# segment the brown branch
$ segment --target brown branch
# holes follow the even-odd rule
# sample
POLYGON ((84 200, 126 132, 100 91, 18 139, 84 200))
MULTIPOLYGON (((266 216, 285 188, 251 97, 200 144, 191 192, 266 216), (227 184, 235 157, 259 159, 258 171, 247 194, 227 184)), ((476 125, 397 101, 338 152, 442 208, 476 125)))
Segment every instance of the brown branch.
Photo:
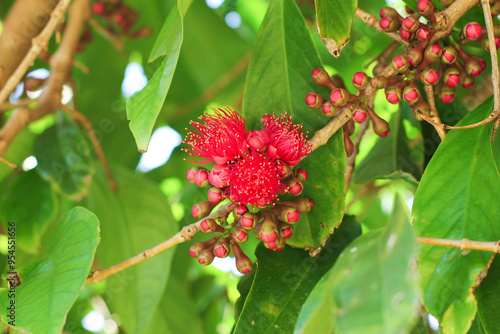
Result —
POLYGON ((19 83, 28 69, 41 52, 47 48, 48 42, 54 31, 59 24, 64 19, 64 15, 69 5, 70 0, 61 0, 52 13, 48 22, 39 35, 33 38, 31 47, 27 54, 13 73, 8 79, 0 91, 0 104, 2 104, 19 83))
POLYGON ((246 70, 249 64, 251 57, 252 52, 248 52, 244 57, 239 60, 236 64, 225 73, 198 97, 190 102, 186 104, 182 105, 176 109, 175 114, 175 118, 179 118, 184 116, 187 112, 198 107, 203 106, 207 102, 213 99, 219 92, 230 84, 240 75, 246 70))
POLYGON ((8 102, 6 102, 1 105, 0 106, 0 112, 4 112, 9 110, 17 108, 26 107, 35 102, 37 102, 37 100, 27 98, 27 99, 20 100, 17 104, 13 104, 8 102))
POLYGON ((496 119, 495 120, 491 140, 493 142, 497 131, 500 125, 500 73, 498 63, 498 59, 497 50, 494 46, 496 45, 494 32, 494 28, 492 20, 490 4, 489 0, 481 0, 484 15, 488 39, 490 47, 490 54, 492 66, 492 77, 494 101, 493 114, 495 114, 496 119))
POLYGON ((17 170, 17 165, 14 164, 10 162, 3 157, 0 156, 0 162, 4 163, 5 164, 11 168, 15 170, 16 168, 17 170))
POLYGON ((370 122, 367 119, 360 127, 357 136, 356 141, 352 155, 348 158, 347 163, 346 171, 345 186, 346 193, 350 186, 352 175, 355 165, 355 161, 356 157, 359 152, 359 148, 361 141, 369 126, 370 122))
POLYGON ((467 11, 477 4, 479 0, 455 0, 451 5, 444 10, 435 14, 435 17, 438 25, 438 29, 436 33, 432 36, 429 44, 433 44, 433 43, 446 37, 450 35, 455 24, 467 11))
POLYGON ((61 104, 61 108, 72 116, 74 120, 81 124, 86 130, 88 134, 94 148, 97 156, 100 161, 105 169, 109 185, 111 189, 116 192, 119 189, 113 175, 101 146, 93 128, 91 123, 88 118, 83 115, 76 110, 66 105, 61 104))
POLYGON ((430 119, 434 121, 431 123, 434 127, 442 141, 446 135, 446 131, 444 131, 443 127, 436 125, 437 124, 442 124, 441 120, 438 113, 435 103, 434 97, 433 86, 425 85, 424 84, 424 88, 426 93, 427 99, 430 109, 430 119))
POLYGON ((451 129, 455 130, 462 129, 468 129, 477 127, 488 123, 492 121, 496 118, 496 114, 495 113, 491 113, 487 118, 479 122, 470 125, 462 126, 451 126, 440 123, 436 123, 431 119, 424 115, 419 116, 424 120, 431 124, 435 127, 438 127, 442 129, 451 129))
POLYGON ((70 73, 73 62, 73 56, 79 41, 81 32, 85 22, 90 16, 90 0, 75 0, 70 9, 69 14, 69 18, 63 38, 59 47, 50 61, 51 74, 47 80, 47 87, 39 98, 39 103, 34 109, 20 108, 15 111, 0 131, 0 156, 4 156, 10 144, 21 130, 29 124, 49 114, 54 112, 59 108, 61 101, 62 88, 70 73))
POLYGON ((106 269, 94 271, 86 280, 85 283, 100 283, 103 279, 146 260, 178 244, 191 240, 196 233, 200 230, 200 225, 202 220, 207 218, 218 219, 225 218, 232 210, 236 204, 229 203, 222 206, 215 212, 193 224, 183 227, 183 229, 175 235, 167 240, 133 257, 106 269))
POLYGON ((364 11, 359 8, 357 8, 356 12, 356 16, 362 20, 365 24, 373 28, 382 33, 384 33, 393 38, 393 39, 408 48, 409 44, 409 43, 401 38, 401 37, 398 33, 392 32, 387 32, 383 30, 380 26, 379 22, 376 18, 376 17, 364 11))
POLYGON ((473 241, 466 239, 457 240, 443 239, 434 238, 418 237, 417 242, 419 243, 440 246, 450 247, 454 247, 463 250, 467 249, 488 251, 496 253, 500 253, 500 241, 494 242, 489 242, 473 241))
POLYGON ((126 58, 128 58, 128 56, 124 49, 124 43, 123 39, 118 38, 114 35, 112 34, 96 20, 95 19, 91 17, 89 21, 90 26, 100 33, 105 39, 109 40, 118 51, 126 58))

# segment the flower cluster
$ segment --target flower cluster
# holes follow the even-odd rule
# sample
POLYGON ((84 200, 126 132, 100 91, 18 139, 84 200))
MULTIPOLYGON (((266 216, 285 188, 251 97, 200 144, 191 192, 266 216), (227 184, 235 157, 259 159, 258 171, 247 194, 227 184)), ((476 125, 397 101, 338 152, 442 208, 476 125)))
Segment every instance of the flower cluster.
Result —
POLYGON ((235 111, 227 108, 211 108, 211 113, 206 112, 199 118, 201 122, 190 122, 195 130, 189 130, 184 142, 191 147, 183 150, 191 155, 191 162, 201 164, 210 164, 215 163, 211 169, 197 166, 189 169, 187 177, 190 182, 201 187, 208 187, 208 201, 202 201, 195 204, 192 209, 192 213, 195 218, 202 219, 200 226, 204 233, 219 233, 207 241, 193 244, 189 253, 202 264, 209 265, 215 257, 227 257, 232 249, 235 256, 238 269, 243 273, 248 273, 253 265, 238 245, 248 239, 248 231, 254 230, 255 236, 263 241, 267 248, 279 251, 285 246, 285 240, 293 235, 293 224, 299 220, 301 212, 306 212, 313 208, 313 201, 303 198, 292 201, 280 201, 278 196, 288 193, 295 196, 302 194, 303 184, 307 178, 307 172, 303 169, 292 170, 303 157, 311 153, 311 147, 301 125, 294 123, 290 115, 264 115, 261 120, 262 129, 247 131, 244 118, 235 111), (215 220, 208 217, 217 204, 224 199, 229 199, 234 220, 229 224, 226 218, 215 220))

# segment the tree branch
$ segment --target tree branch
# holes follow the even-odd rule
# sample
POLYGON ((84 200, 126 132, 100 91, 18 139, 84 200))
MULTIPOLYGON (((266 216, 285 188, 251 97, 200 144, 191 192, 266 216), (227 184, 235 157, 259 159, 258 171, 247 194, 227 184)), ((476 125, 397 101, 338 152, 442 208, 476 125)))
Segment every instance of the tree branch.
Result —
POLYGON ((433 86, 425 85, 424 84, 424 88, 426 93, 427 99, 430 109, 430 119, 434 121, 431 123, 434 127, 442 141, 444 138, 446 134, 446 132, 442 126, 438 126, 438 124, 442 124, 440 117, 436 108, 434 97, 433 86))
POLYGON ((496 253, 500 253, 500 241, 494 242, 489 242, 473 241, 466 239, 457 240, 443 239, 434 238, 418 237, 417 242, 419 243, 440 246, 450 247, 454 247, 463 250, 467 249, 488 251, 496 253))
POLYGON ((22 129, 29 124, 51 113, 55 112, 60 105, 61 101, 62 88, 70 73, 73 60, 73 56, 79 41, 81 32, 85 22, 90 16, 90 0, 75 0, 70 9, 70 13, 68 23, 62 40, 58 49, 50 61, 51 70, 51 74, 47 81, 47 87, 38 100, 39 104, 34 109, 21 108, 15 111, 4 126, 0 131, 0 156, 4 156, 9 146, 13 140, 22 129))
POLYGON ((393 39, 408 48, 409 44, 409 43, 401 38, 401 37, 398 33, 392 32, 387 32, 383 30, 380 26, 379 22, 376 18, 376 17, 364 11, 359 8, 357 8, 356 13, 355 13, 357 17, 361 19, 365 24, 373 28, 382 33, 384 33, 393 38, 393 39))
POLYGON ((444 10, 435 14, 435 17, 439 28, 435 34, 431 38, 429 45, 450 35, 455 24, 467 11, 477 4, 479 0, 455 0, 451 5, 444 10))
POLYGON ((233 209, 236 204, 229 203, 222 206, 215 212, 193 224, 183 227, 183 229, 171 238, 133 257, 106 269, 94 271, 86 280, 84 284, 91 283, 99 283, 104 279, 121 271, 146 260, 178 244, 191 240, 196 233, 200 230, 201 221, 207 218, 218 219, 225 218, 233 209))
POLYGON ((106 172, 108 183, 111 189, 116 192, 118 189, 117 185, 104 153, 90 121, 89 119, 74 109, 66 105, 61 104, 61 108, 72 116, 74 120, 80 123, 86 130, 88 134, 95 151, 98 158, 102 164, 106 172))
POLYGON ((33 63, 40 53, 42 51, 47 48, 49 40, 55 29, 64 18, 64 15, 69 5, 70 0, 61 0, 52 13, 48 22, 39 35, 33 38, 31 47, 27 54, 13 73, 8 79, 0 91, 0 104, 2 104, 19 83, 28 69, 33 63))
POLYGON ((352 154, 347 160, 346 174, 345 181, 345 190, 347 194, 347 192, 350 186, 352 174, 355 166, 355 161, 356 157, 359 152, 359 147, 362 139, 365 133, 369 126, 370 123, 367 119, 360 127, 357 135, 356 142, 354 145, 354 150, 352 154))

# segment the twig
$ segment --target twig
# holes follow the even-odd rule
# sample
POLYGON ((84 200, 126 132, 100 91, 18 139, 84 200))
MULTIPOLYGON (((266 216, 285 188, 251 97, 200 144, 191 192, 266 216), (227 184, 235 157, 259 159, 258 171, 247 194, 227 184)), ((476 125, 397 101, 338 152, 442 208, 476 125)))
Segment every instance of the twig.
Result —
POLYGON ((355 161, 356 157, 359 152, 359 147, 362 139, 365 133, 369 126, 370 123, 367 119, 360 127, 357 136, 356 141, 352 155, 348 158, 347 163, 346 171, 345 186, 346 193, 350 186, 352 175, 355 165, 355 161))
POLYGON ((198 97, 190 102, 181 106, 177 108, 174 114, 175 118, 179 118, 183 117, 186 113, 198 107, 206 104, 207 102, 212 100, 219 92, 230 84, 240 75, 245 71, 249 64, 251 57, 252 52, 249 52, 241 59, 231 68, 225 73, 198 97))
POLYGON ((488 242, 474 241, 466 239, 457 240, 443 239, 434 238, 418 237, 417 242, 419 243, 440 246, 453 247, 463 250, 467 249, 488 251, 496 253, 500 253, 500 241, 494 242, 488 242))
POLYGON ((101 162, 106 172, 107 177, 109 185, 112 190, 116 192, 118 188, 112 172, 107 161, 104 153, 97 137, 91 123, 88 118, 83 115, 74 109, 66 105, 61 104, 61 108, 68 113, 78 122, 85 128, 88 134, 96 153, 98 158, 101 162))
POLYGON ((364 11, 359 8, 357 8, 356 12, 356 16, 360 18, 365 24, 373 28, 382 33, 384 33, 391 37, 398 42, 406 47, 410 45, 407 41, 403 40, 399 34, 392 32, 387 32, 383 30, 380 26, 379 22, 376 18, 376 17, 364 11))
POLYGON ((124 49, 124 41, 111 34, 108 30, 101 25, 98 21, 91 17, 88 23, 92 26, 91 27, 98 31, 103 37, 110 41, 117 50, 126 58, 128 57, 124 49))
POLYGON ((33 103, 37 101, 38 100, 30 99, 22 99, 24 100, 20 100, 17 104, 13 104, 8 102, 6 102, 1 105, 0 106, 0 112, 4 112, 9 110, 22 107, 26 107, 33 103))
POLYGON ((494 102, 493 113, 496 117, 491 138, 491 142, 493 142, 497 131, 500 125, 500 117, 499 119, 500 111, 500 73, 498 63, 497 49, 494 46, 496 45, 490 5, 489 0, 481 0, 484 15, 488 39, 490 47, 490 53, 492 65, 492 75, 494 102))
POLYGON ((105 269, 95 271, 86 279, 85 283, 98 283, 110 276, 130 267, 146 260, 178 244, 191 240, 196 233, 200 230, 200 225, 202 220, 207 218, 218 219, 225 217, 229 214, 236 204, 229 203, 222 206, 215 212, 193 224, 183 227, 183 229, 171 238, 133 257, 115 265, 105 269))
POLYGON ((438 26, 437 32, 432 36, 429 43, 430 45, 437 41, 442 39, 450 35, 456 22, 470 9, 477 4, 479 0, 455 0, 451 5, 444 10, 435 14, 436 19, 438 26))
POLYGON ((75 0, 69 11, 69 18, 63 38, 58 49, 50 60, 51 74, 47 80, 47 87, 39 98, 39 102, 37 106, 32 109, 20 108, 14 112, 0 131, 0 156, 3 156, 14 139, 21 130, 30 123, 56 111, 59 107, 61 103, 62 88, 70 73, 73 62, 73 56, 77 45, 79 41, 81 32, 85 22, 90 16, 90 0, 75 0))
POLYGON ((496 118, 496 114, 495 113, 491 113, 487 118, 479 122, 470 125, 462 126, 451 126, 440 123, 435 122, 431 119, 424 115, 420 115, 421 118, 431 124, 435 127, 438 127, 442 129, 451 129, 455 130, 462 129, 468 129, 477 127, 488 123, 492 121, 496 118))
POLYGON ((0 156, 0 162, 4 163, 5 164, 11 168, 15 170, 16 168, 17 170, 17 165, 14 164, 10 162, 3 157, 0 156))
POLYGON ((31 66, 42 50, 46 49, 48 45, 48 42, 55 29, 64 17, 64 14, 69 6, 70 0, 61 0, 53 11, 47 24, 38 36, 32 39, 32 46, 22 61, 0 91, 0 104, 2 104, 19 83, 22 78, 30 66, 31 66))
POLYGON ((434 127, 438 134, 442 141, 443 140, 446 134, 446 133, 442 127, 435 124, 442 124, 440 117, 436 108, 434 97, 433 86, 425 85, 424 84, 424 88, 426 93, 427 99, 430 109, 430 119, 432 119, 434 123, 431 123, 434 127))

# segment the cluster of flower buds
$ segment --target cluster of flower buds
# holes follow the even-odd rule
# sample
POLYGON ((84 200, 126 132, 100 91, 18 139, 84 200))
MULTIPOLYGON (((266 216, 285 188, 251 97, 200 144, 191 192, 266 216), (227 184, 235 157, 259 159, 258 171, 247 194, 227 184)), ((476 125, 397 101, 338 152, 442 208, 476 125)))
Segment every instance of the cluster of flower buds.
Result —
POLYGON ((134 31, 132 31, 133 26, 137 23, 139 16, 138 12, 134 10, 123 2, 123 0, 106 0, 94 2, 92 9, 93 13, 103 19, 106 24, 106 28, 111 35, 118 36, 126 36, 129 38, 142 38, 150 36, 152 33, 152 28, 147 26, 141 27, 134 31))
POLYGON ((348 157, 353 153, 354 146, 349 136, 354 133, 355 123, 362 123, 369 117, 372 122, 374 132, 379 136, 384 137, 390 133, 389 123, 377 115, 366 99, 365 89, 370 85, 370 78, 363 72, 358 72, 354 74, 352 81, 354 86, 357 90, 356 95, 349 93, 342 80, 339 76, 331 76, 323 69, 317 68, 312 71, 312 78, 315 83, 330 89, 330 96, 327 101, 320 93, 311 93, 306 96, 305 101, 308 106, 312 109, 321 109, 324 115, 331 117, 335 117, 344 108, 348 107, 353 109, 353 118, 348 121, 344 126, 344 146, 348 157))
POLYGON ((267 248, 278 251, 283 249, 285 242, 293 233, 292 225, 299 220, 301 212, 307 212, 313 208, 313 201, 303 198, 291 201, 280 201, 278 195, 289 194, 295 196, 300 195, 308 175, 305 169, 293 169, 303 157, 311 153, 311 147, 301 125, 295 124, 288 114, 278 116, 266 114, 261 118, 261 130, 246 130, 245 121, 237 112, 228 108, 212 108, 213 114, 206 113, 200 117, 201 122, 190 122, 197 131, 189 130, 184 143, 192 147, 184 150, 190 154, 194 163, 207 164, 216 163, 209 169, 197 166, 190 168, 187 173, 187 180, 198 186, 208 188, 208 200, 196 203, 192 209, 192 215, 198 219, 202 219, 200 227, 203 232, 218 234, 210 240, 193 244, 190 250, 191 256, 197 258, 200 264, 209 265, 215 257, 226 257, 233 250, 238 270, 245 275, 251 268, 251 262, 238 245, 248 240, 248 231, 253 229, 256 237, 264 242, 267 248), (232 222, 228 222, 227 216, 216 220, 210 218, 211 211, 226 198, 234 208, 232 212, 232 222), (202 158, 195 162, 194 157, 202 158))
MULTIPOLYGON (((354 105, 353 119, 358 122, 362 122, 368 115, 372 120, 375 132, 381 136, 388 135, 388 125, 375 114, 366 104, 364 90, 368 85, 376 89, 384 89, 387 101, 392 104, 397 104, 404 100, 413 108, 417 120, 429 115, 429 107, 418 87, 417 82, 421 81, 423 85, 434 86, 435 95, 444 103, 451 103, 455 98, 455 91, 458 86, 469 88, 473 86, 476 78, 486 69, 486 63, 483 58, 475 55, 470 55, 462 48, 463 44, 476 41, 482 44, 485 49, 489 51, 489 44, 485 28, 475 22, 470 22, 463 27, 460 42, 455 42, 451 36, 444 41, 436 41, 431 43, 432 37, 436 31, 436 8, 431 0, 419 0, 417 4, 418 13, 407 8, 408 16, 403 18, 395 9, 385 6, 380 11, 380 27, 387 32, 398 32, 402 39, 408 41, 411 48, 400 53, 392 59, 391 64, 397 74, 390 76, 381 76, 381 70, 390 64, 381 64, 375 67, 373 79, 363 72, 356 73, 353 78, 353 85, 359 92, 354 96, 349 94, 345 88, 335 84, 333 79, 323 69, 315 69, 312 74, 314 82, 331 89, 330 101, 326 101, 323 97, 316 93, 309 94, 306 98, 306 104, 313 109, 322 108, 324 114, 333 117, 339 112, 341 108, 354 105), (428 24, 424 24, 419 20, 420 16, 426 17, 428 24)), ((349 154, 353 147, 348 135, 344 135, 346 151, 349 154)), ((344 133, 352 134, 349 130, 354 127, 348 123, 344 128, 344 133)), ((495 37, 496 48, 500 48, 500 37, 495 37)), ((441 1, 443 6, 448 6, 454 1, 441 1)), ((495 26, 495 33, 500 33, 500 27, 495 26)))

